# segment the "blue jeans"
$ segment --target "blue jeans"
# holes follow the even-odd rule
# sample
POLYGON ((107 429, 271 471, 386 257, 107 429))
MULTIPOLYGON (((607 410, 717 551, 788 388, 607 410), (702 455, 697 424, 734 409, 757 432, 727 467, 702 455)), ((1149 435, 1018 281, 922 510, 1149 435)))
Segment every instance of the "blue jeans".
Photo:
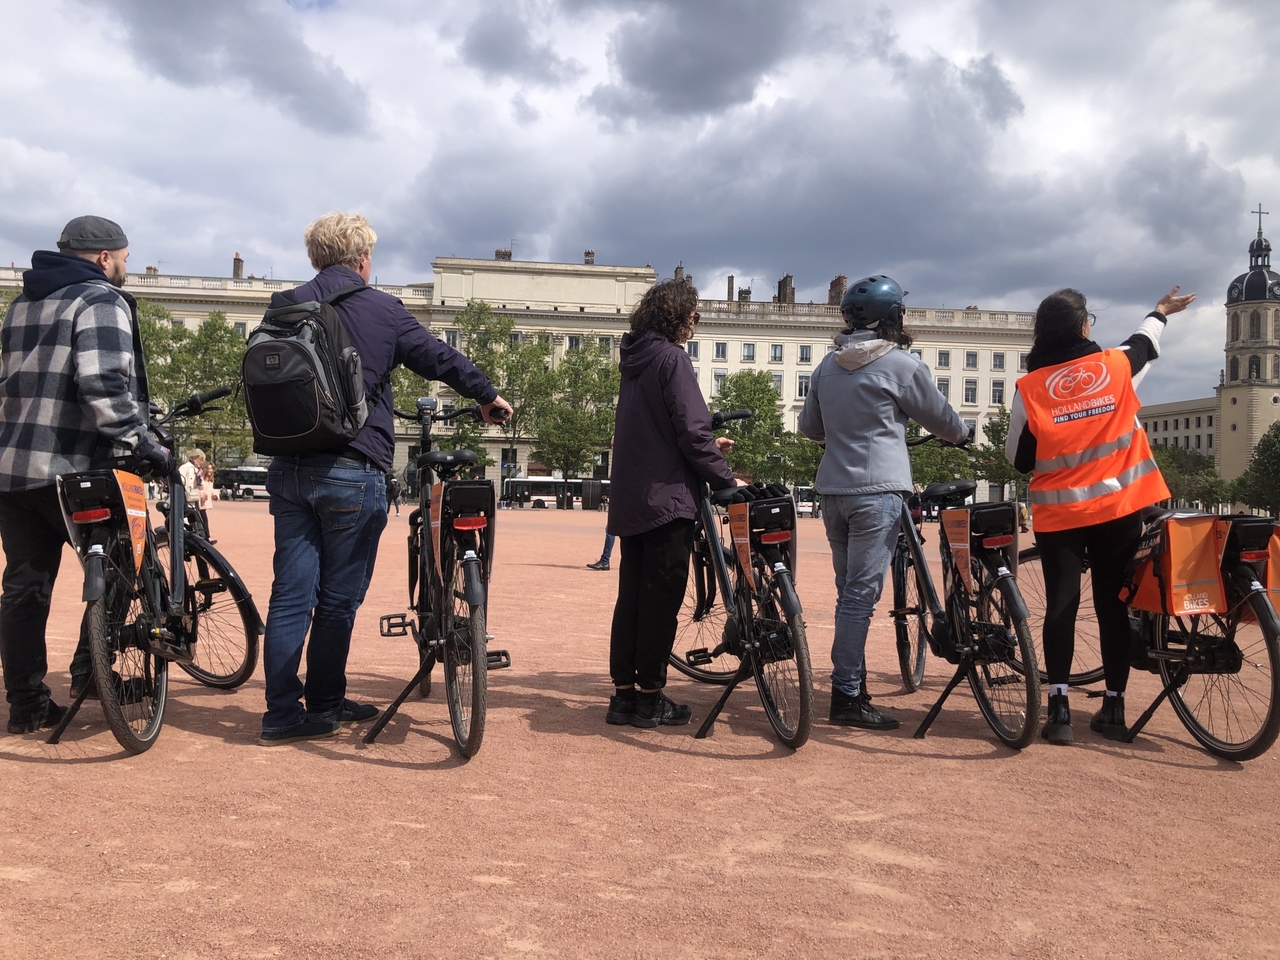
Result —
POLYGON ((615 535, 610 534, 606 532, 603 550, 600 559, 607 564, 610 560, 616 539, 615 535))
POLYGON ((283 731, 305 720, 336 720, 346 692, 345 670, 354 618, 371 581, 380 536, 388 521, 383 471, 360 460, 330 455, 274 458, 266 481, 275 528, 274 574, 263 646, 267 709, 263 717, 263 733, 283 731), (310 632, 305 685, 297 676, 308 628, 310 632))
POLYGON ((831 677, 834 689, 855 698, 862 692, 866 680, 865 646, 872 614, 882 592, 889 563, 898 535, 902 498, 896 492, 864 495, 827 495, 822 498, 823 518, 832 555, 837 594, 831 677))

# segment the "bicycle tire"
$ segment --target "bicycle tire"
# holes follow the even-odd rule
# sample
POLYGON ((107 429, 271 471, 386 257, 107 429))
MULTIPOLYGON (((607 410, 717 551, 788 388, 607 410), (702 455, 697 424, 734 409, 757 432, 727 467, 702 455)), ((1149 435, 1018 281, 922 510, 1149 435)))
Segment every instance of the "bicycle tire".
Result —
MULTIPOLYGON (((1211 753, 1224 759, 1243 761, 1258 757, 1273 745, 1280 730, 1280 640, 1267 624, 1275 624, 1275 613, 1266 595, 1254 594, 1247 599, 1253 614, 1248 620, 1239 616, 1240 608, 1225 617, 1214 615, 1180 618, 1200 634, 1223 636, 1236 644, 1242 656, 1242 668, 1236 673, 1192 673, 1185 684, 1170 694, 1169 701, 1189 733, 1211 753)), ((1176 643, 1177 632, 1168 630, 1169 617, 1159 615, 1156 619, 1156 649, 1166 651, 1185 650, 1185 644, 1176 643)), ((1161 677, 1167 685, 1180 666, 1176 661, 1157 660, 1161 677)))
MULTIPOLYGON (((1101 660, 1100 637, 1096 612, 1093 605, 1092 577, 1082 575, 1080 600, 1076 618, 1076 639, 1071 671, 1066 682, 1073 687, 1102 681, 1104 674, 1101 660)), ((1018 587, 1030 614, 1029 623, 1038 664, 1044 664, 1043 635, 1046 606, 1046 597, 1039 547, 1033 546, 1019 551, 1018 587)), ((1039 679, 1042 684, 1048 682, 1047 672, 1041 667, 1039 679)), ((1017 666, 1022 667, 1019 659, 1017 666)))
POLYGON ((900 549, 895 552, 892 565, 893 599, 893 615, 899 664, 904 687, 909 692, 917 692, 922 685, 926 662, 932 615, 925 605, 924 594, 920 582, 921 573, 917 569, 909 549, 900 549))
POLYGON ((168 662, 152 654, 142 631, 135 629, 139 616, 145 613, 150 622, 156 622, 143 591, 133 599, 118 561, 130 564, 124 553, 132 547, 117 540, 109 554, 109 561, 106 565, 106 585, 102 595, 87 605, 86 624, 97 694, 105 716, 115 738, 126 751, 136 755, 152 747, 160 732, 167 699, 168 662))
POLYGON ((782 604, 779 586, 773 575, 761 566, 756 570, 764 589, 761 596, 753 599, 753 636, 759 645, 751 654, 753 673, 762 704, 770 724, 781 742, 790 749, 799 749, 810 736, 813 720, 812 670, 804 624, 800 613, 786 614, 782 604))
MULTIPOLYGON (((178 664, 184 671, 203 685, 218 689, 233 689, 245 683, 256 669, 259 653, 258 615, 250 595, 236 576, 230 564, 203 541, 184 537, 185 569, 185 588, 184 609, 193 646, 194 662, 178 664)), ((167 572, 169 568, 169 543, 167 530, 156 530, 157 555, 161 568, 167 572)))
POLYGON ((968 674, 969 683, 982 715, 1001 742, 1015 749, 1022 749, 1031 743, 1039 723, 1041 693, 1038 669, 1028 670, 1021 665, 1037 663, 1027 620, 1013 614, 1019 589, 1013 580, 994 577, 983 570, 977 608, 978 617, 970 625, 979 653, 968 674))
POLYGON ((451 724, 459 749, 463 756, 469 758, 479 750, 484 735, 486 719, 487 677, 486 613, 484 605, 471 605, 465 599, 464 564, 450 559, 445 568, 447 576, 442 601, 441 629, 443 638, 444 683, 451 724))
POLYGON ((679 672, 696 681, 714 685, 727 685, 738 671, 739 659, 727 650, 714 657, 710 664, 691 665, 685 655, 692 650, 704 649, 712 653, 723 643, 728 615, 716 585, 714 565, 707 552, 712 541, 699 536, 695 543, 684 599, 678 618, 675 640, 668 660, 679 672))

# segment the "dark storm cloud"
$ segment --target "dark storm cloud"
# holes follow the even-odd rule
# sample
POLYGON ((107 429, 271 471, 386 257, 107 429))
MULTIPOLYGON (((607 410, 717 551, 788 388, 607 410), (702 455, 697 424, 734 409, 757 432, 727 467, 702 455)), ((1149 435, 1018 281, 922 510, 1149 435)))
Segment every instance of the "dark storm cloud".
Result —
MULTIPOLYGON (((618 77, 614 82, 598 85, 584 102, 604 117, 640 117, 658 114, 686 115, 708 113, 751 101, 762 78, 793 50, 804 20, 804 5, 778 3, 773 0, 703 0, 697 3, 658 0, 607 4, 632 11, 608 40, 609 60, 618 77)), ((567 7, 594 5, 568 2, 567 7)))
POLYGON ((1001 125, 1022 114, 1024 105, 1013 85, 1001 70, 994 55, 990 53, 983 57, 971 59, 960 75, 961 83, 977 100, 983 117, 990 122, 1001 125))
POLYGON ((489 78, 508 78, 552 86, 556 86, 575 79, 584 72, 583 66, 575 60, 560 57, 550 44, 536 42, 529 27, 513 3, 504 3, 483 11, 467 28, 459 48, 463 60, 489 78))
POLYGON ((242 83, 308 128, 327 134, 349 134, 364 131, 369 125, 369 99, 365 90, 346 76, 338 64, 308 48, 292 12, 279 0, 111 0, 109 5, 125 27, 129 47, 140 64, 172 82, 189 87, 215 86, 242 83))

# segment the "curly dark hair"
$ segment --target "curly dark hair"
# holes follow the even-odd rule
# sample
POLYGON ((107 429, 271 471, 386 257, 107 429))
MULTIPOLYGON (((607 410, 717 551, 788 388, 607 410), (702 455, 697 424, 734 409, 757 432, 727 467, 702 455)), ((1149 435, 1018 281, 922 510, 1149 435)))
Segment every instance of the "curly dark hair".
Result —
POLYGON ((649 330, 656 330, 672 342, 676 341, 689 323, 690 316, 696 310, 698 302, 698 291, 693 285, 682 279, 667 279, 656 284, 645 293, 632 312, 630 318, 631 332, 638 336, 649 330))

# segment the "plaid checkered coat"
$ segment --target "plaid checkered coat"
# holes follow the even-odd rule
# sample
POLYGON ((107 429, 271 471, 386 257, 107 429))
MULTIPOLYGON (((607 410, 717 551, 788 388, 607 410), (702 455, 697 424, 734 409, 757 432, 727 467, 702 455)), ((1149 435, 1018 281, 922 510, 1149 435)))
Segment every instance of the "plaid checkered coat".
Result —
POLYGON ((12 302, 0 331, 0 491, 15 492, 51 485, 58 475, 90 469, 113 456, 144 455, 155 446, 146 430, 147 390, 134 298, 110 284, 96 265, 79 259, 86 269, 65 262, 73 258, 41 251, 33 259, 33 268, 24 278, 24 295, 12 302), (45 292, 35 275, 42 259, 53 265, 52 277, 76 280, 37 299, 31 295, 45 292))

